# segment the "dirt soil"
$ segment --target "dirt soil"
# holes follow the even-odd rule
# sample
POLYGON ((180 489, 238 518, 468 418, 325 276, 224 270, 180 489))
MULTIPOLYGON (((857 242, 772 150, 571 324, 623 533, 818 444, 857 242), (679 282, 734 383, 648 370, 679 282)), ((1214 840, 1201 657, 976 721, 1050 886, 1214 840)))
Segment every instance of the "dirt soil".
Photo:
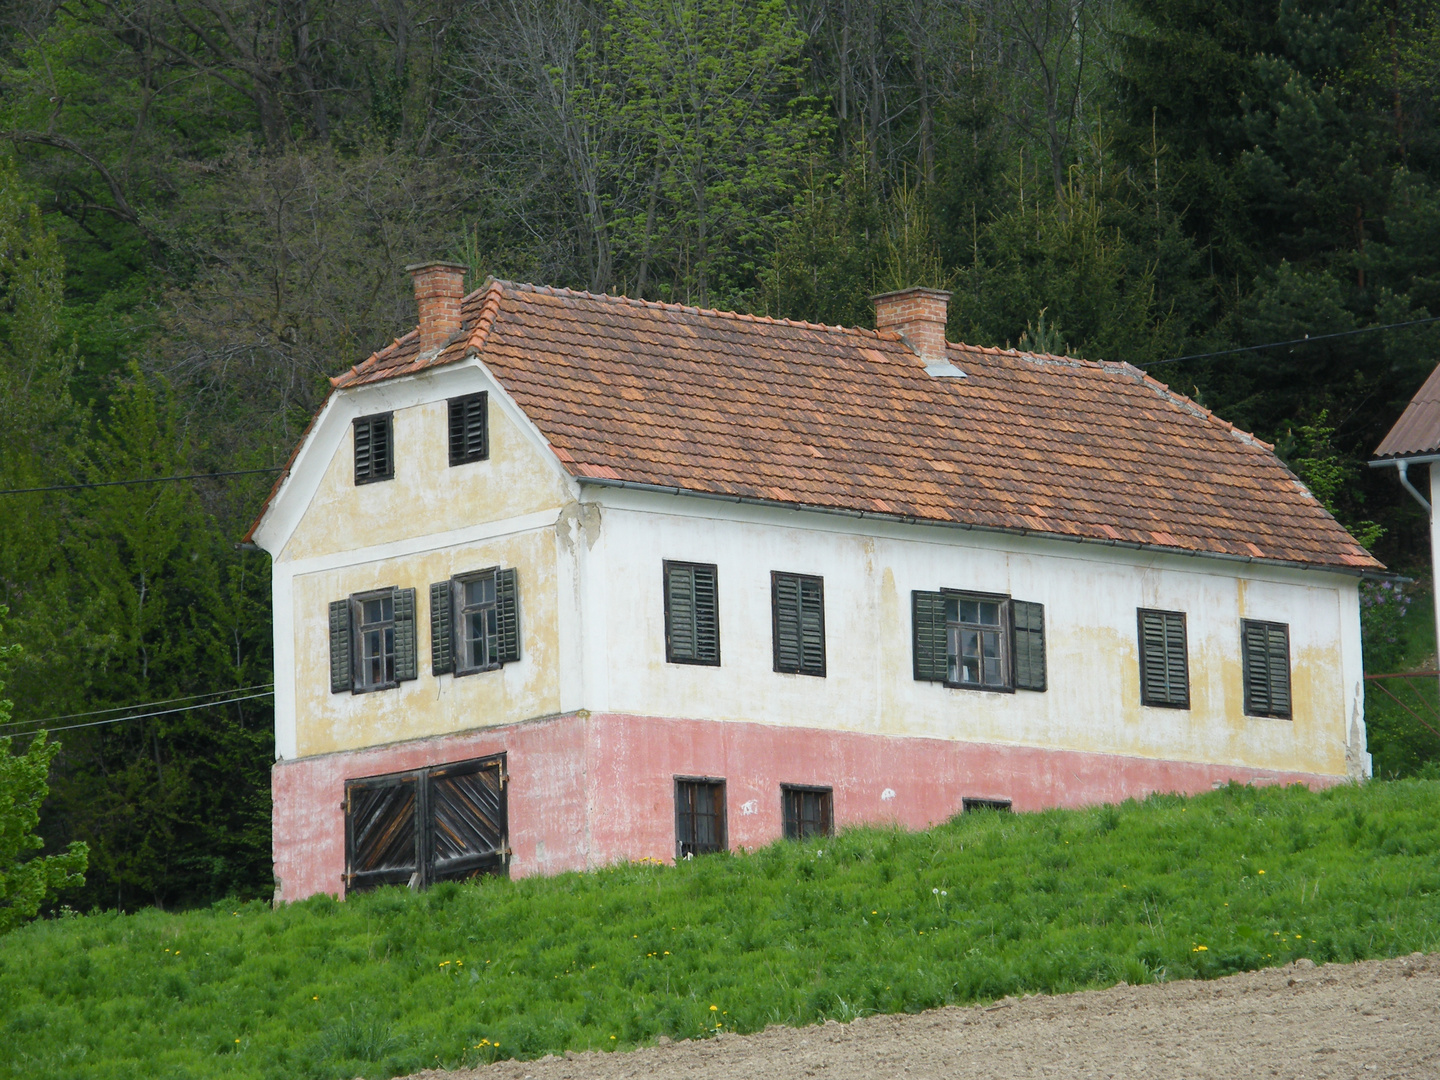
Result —
POLYGON ((1105 1078, 1390 1077, 1440 1078, 1440 953, 1317 968, 1311 961, 1213 980, 1115 988, 1060 996, 1034 996, 967 1008, 951 1007, 915 1015, 876 1016, 800 1029, 775 1026, 751 1036, 723 1034, 713 1039, 668 1043, 624 1053, 574 1053, 527 1062, 501 1062, 470 1071, 420 1073, 431 1080, 617 1080, 621 1078, 710 1078, 770 1080, 807 1075, 838 1080, 866 1077, 1105 1078))

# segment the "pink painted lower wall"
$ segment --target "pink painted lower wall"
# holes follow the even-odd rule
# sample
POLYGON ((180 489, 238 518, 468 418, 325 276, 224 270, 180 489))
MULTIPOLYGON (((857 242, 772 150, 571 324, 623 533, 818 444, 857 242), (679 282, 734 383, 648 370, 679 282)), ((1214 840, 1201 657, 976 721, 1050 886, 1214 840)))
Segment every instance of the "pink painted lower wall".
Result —
POLYGON ((754 849, 772 842, 782 834, 781 784, 831 786, 836 826, 891 822, 914 830, 944 821, 960 811, 965 798, 1008 799, 1017 811, 1116 802, 1158 791, 1196 793, 1226 782, 1335 784, 1339 777, 1069 751, 713 721, 582 713, 351 752, 277 762, 272 772, 274 860, 278 900, 291 901, 320 892, 344 894, 344 781, 505 752, 512 876, 585 869, 644 857, 671 860, 675 849, 674 777, 684 776, 724 778, 730 847, 754 849))

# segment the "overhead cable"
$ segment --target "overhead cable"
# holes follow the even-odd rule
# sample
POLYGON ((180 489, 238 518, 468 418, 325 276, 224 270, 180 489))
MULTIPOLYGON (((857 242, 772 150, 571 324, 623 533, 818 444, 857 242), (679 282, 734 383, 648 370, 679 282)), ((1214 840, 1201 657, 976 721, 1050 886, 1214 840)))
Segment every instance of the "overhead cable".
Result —
POLYGON ((1298 345, 1385 330, 1432 323, 1440 321, 1440 316, 1430 317, 1386 324, 1379 324, 1350 330, 1317 335, 1310 335, 1300 338, 1197 354, 1193 354, 1151 362, 1146 368, 1189 360, 1215 358, 1271 348, 1298 345))
POLYGON ((274 682, 210 692, 191 694, 149 702, 119 706, 78 713, 60 715, 24 722, 44 725, 52 722, 96 716, 114 712, 123 712, 135 709, 146 709, 178 702, 243 693, 254 690, 267 690, 273 688, 274 682))
POLYGON ((120 722, 154 717, 236 703, 274 695, 272 690, 259 693, 145 713, 123 716, 52 728, 33 722, 20 722, 28 725, 25 730, 14 730, 0 731, 0 737, 33 734, 43 730, 49 733, 106 725, 120 722))
POLYGON ((0 495, 89 489, 118 486, 144 485, 198 479, 225 477, 282 472, 284 467, 241 470, 138 479, 48 486, 0 490, 0 495))

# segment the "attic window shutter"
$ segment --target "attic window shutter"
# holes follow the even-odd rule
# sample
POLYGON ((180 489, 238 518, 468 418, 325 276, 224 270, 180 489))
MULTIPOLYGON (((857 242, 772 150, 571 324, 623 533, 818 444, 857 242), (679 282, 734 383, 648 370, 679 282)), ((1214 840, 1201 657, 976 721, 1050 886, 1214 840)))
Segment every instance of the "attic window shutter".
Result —
POLYGON ((516 569, 510 568, 496 571, 496 593, 499 660, 501 664, 518 661, 520 657, 520 635, 518 611, 518 577, 516 569))
POLYGON ((1139 609, 1138 614, 1140 642, 1141 692, 1143 705, 1189 709, 1188 668, 1185 616, 1180 612, 1139 609))
POLYGON ((718 624, 718 602, 717 569, 715 565, 673 562, 664 562, 664 574, 667 662, 718 666, 720 662, 718 624))
POLYGON ((354 476, 356 485, 393 478, 392 429, 392 414, 385 413, 356 419, 353 424, 354 450, 354 476))
POLYGON ((1244 620, 1242 624, 1242 636, 1245 712, 1249 715, 1287 718, 1291 716, 1290 678, 1287 624, 1244 620))
POLYGON ((772 617, 774 668, 777 672, 813 675, 822 677, 826 674, 823 598, 823 578, 772 571, 772 617))
POLYGON ((349 599, 330 602, 329 607, 330 641, 330 672, 332 693, 352 692, 354 688, 351 654, 351 607, 349 599))
POLYGON ((452 673, 454 669, 454 653, 452 633, 453 618, 452 613, 451 582, 447 581, 433 583, 430 587, 431 640, 432 648, 432 674, 439 675, 452 673))
POLYGON ((483 392, 448 400, 449 437, 449 465, 454 466, 488 458, 488 394, 483 392))
POLYGON ((912 610, 914 657, 914 678, 918 681, 945 682, 948 674, 947 633, 945 598, 941 592, 912 591, 912 610))
POLYGON ((1015 688, 1036 691, 1046 691, 1046 670, 1044 608, 1042 604, 1022 601, 1012 601, 1014 676, 1015 688))
POLYGON ((415 601, 416 589, 410 588, 394 590, 394 650, 395 678, 397 682, 417 679, 418 673, 415 601))

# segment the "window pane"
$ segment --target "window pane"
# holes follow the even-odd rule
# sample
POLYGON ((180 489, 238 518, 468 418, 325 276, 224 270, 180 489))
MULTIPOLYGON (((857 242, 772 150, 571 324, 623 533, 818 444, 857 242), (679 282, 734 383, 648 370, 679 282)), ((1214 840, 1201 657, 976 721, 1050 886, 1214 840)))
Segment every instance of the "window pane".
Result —
POLYGON ((954 627, 949 627, 947 634, 947 681, 956 682, 960 681, 959 676, 959 637, 960 631, 954 627))
POLYGON ((979 603, 979 622, 985 625, 1000 625, 1000 605, 996 602, 987 602, 979 603))
POLYGON ((363 614, 362 619, 365 624, 374 624, 383 621, 382 606, 382 600, 377 598, 363 602, 363 614))
POLYGON ((466 582, 464 587, 465 591, 464 604, 468 606, 495 602, 495 584, 494 577, 486 577, 466 582))
POLYGON ((960 620, 959 607, 959 601, 954 598, 945 599, 945 613, 947 622, 955 622, 960 620))
POLYGON ((961 600, 959 605, 960 613, 959 622, 973 624, 979 622, 979 602, 971 600, 961 600))
POLYGON ((466 636, 465 655, 471 666, 488 663, 488 652, 486 646, 486 619, 484 611, 465 616, 466 636))

